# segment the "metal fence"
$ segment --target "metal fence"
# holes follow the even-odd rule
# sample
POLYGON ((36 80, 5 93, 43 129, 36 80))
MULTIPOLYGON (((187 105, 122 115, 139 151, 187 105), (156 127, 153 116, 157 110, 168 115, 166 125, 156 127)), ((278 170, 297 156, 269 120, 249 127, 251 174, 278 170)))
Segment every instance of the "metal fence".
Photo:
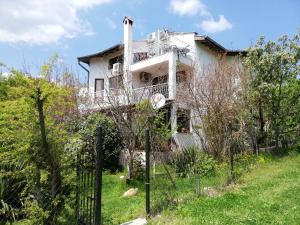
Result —
POLYGON ((102 127, 97 127, 97 141, 96 145, 95 152, 87 152, 83 151, 78 155, 77 178, 78 182, 77 197, 77 213, 78 223, 84 225, 101 225, 101 200, 102 178, 102 172, 103 150, 103 132, 102 127))

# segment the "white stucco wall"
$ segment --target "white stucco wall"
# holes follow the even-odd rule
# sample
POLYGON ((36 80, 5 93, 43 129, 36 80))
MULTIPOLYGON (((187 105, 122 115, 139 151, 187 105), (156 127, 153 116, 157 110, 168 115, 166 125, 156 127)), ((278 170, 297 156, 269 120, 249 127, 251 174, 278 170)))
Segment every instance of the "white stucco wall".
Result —
MULTIPOLYGON (((218 60, 218 54, 212 50, 200 43, 195 41, 195 33, 190 33, 176 34, 176 33, 169 36, 169 45, 175 45, 180 48, 187 48, 190 50, 188 55, 194 62, 192 66, 194 67, 197 76, 201 74, 201 70, 210 64, 218 60)), ((90 71, 89 88, 90 92, 94 92, 94 83, 96 78, 104 78, 104 83, 105 89, 109 89, 108 82, 108 76, 112 73, 108 69, 108 65, 109 59, 117 56, 123 54, 123 51, 120 51, 101 58, 92 58, 90 61, 90 71)), ((133 46, 132 53, 141 52, 145 52, 149 49, 146 40, 134 40, 132 46, 133 46)), ((134 88, 142 87, 148 84, 140 82, 138 73, 134 73, 132 78, 132 82, 134 88)), ((234 61, 235 57, 228 57, 228 61, 234 61)), ((162 67, 158 65, 158 69, 161 74, 162 67)), ((157 74, 154 70, 153 77, 158 76, 158 71, 157 74)), ((165 68, 167 74, 169 69, 165 68)), ((147 59, 144 63, 146 63, 147 59)))
POLYGON ((89 86, 89 90, 90 92, 94 92, 95 84, 95 79, 104 79, 104 88, 107 90, 109 87, 108 77, 111 75, 112 71, 108 69, 109 67, 109 59, 110 59, 123 54, 122 50, 104 57, 98 58, 92 58, 90 61, 89 69, 90 73, 89 86))

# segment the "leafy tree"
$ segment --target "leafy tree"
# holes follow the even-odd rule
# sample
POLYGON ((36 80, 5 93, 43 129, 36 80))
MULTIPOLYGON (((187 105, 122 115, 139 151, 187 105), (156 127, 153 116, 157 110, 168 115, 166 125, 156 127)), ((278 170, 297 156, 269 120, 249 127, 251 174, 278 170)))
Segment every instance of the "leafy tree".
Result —
MULTIPOLYGON (((33 205, 37 203, 33 208, 38 207, 48 215, 42 220, 47 224, 57 224, 58 217, 63 207, 65 195, 67 195, 67 184, 63 182, 65 174, 62 169, 65 165, 65 156, 67 153, 64 148, 66 141, 70 135, 70 121, 74 120, 74 115, 77 115, 76 103, 72 97, 73 89, 62 85, 58 85, 54 82, 50 82, 42 78, 34 78, 26 76, 12 69, 10 77, 1 77, 0 82, 1 91, 0 94, 0 144, 1 180, 5 188, 1 195, 1 201, 10 204, 10 208, 19 213, 15 218, 20 218, 24 216, 24 212, 29 215, 29 210, 33 205), (21 183, 17 190, 10 189, 6 184, 14 184, 21 183), (17 170, 13 169, 18 165, 23 165, 17 170), (25 205, 26 210, 22 210, 25 205)), ((31 222, 40 224, 40 219, 39 222, 31 222)))
POLYGON ((300 95, 300 83, 299 79, 300 67, 299 63, 300 53, 299 40, 300 42, 299 34, 293 37, 289 37, 285 35, 276 42, 272 41, 267 41, 262 36, 254 46, 249 49, 247 55, 244 59, 244 65, 249 70, 251 78, 247 98, 250 113, 257 123, 260 132, 259 139, 259 144, 275 144, 277 149, 280 144, 285 145, 292 142, 299 133, 300 95))

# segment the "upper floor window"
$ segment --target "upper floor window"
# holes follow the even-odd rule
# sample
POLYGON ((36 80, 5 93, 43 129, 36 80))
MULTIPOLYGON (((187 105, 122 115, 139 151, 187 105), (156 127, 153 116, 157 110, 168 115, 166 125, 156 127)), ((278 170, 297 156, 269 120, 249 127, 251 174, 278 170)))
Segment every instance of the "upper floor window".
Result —
POLYGON ((112 69, 113 68, 113 64, 118 63, 122 63, 123 65, 123 55, 118 55, 120 56, 117 56, 113 58, 109 59, 108 68, 108 69, 112 69))

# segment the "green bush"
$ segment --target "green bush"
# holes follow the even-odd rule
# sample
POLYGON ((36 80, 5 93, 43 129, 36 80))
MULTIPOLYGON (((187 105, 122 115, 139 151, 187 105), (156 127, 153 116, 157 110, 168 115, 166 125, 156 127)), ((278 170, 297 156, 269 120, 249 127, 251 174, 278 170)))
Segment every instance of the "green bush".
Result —
POLYGON ((122 148, 122 140, 119 132, 117 126, 112 119, 100 113, 93 113, 87 117, 87 119, 83 122, 79 131, 83 144, 82 149, 85 151, 89 151, 93 153, 96 140, 96 130, 98 126, 102 126, 104 133, 104 157, 103 168, 112 172, 116 172, 122 169, 122 167, 119 160, 120 152, 122 148))
POLYGON ((184 177, 191 175, 195 175, 195 174, 203 176, 207 176, 215 174, 215 169, 216 163, 214 159, 206 153, 205 153, 198 148, 194 146, 192 146, 180 151, 178 151, 174 154, 172 162, 175 168, 176 172, 179 176, 184 177))
POLYGON ((44 222, 48 219, 49 215, 49 212, 41 208, 36 200, 29 200, 29 199, 25 201, 25 208, 26 216, 28 220, 28 223, 34 225, 39 225, 44 224, 44 222))
POLYGON ((292 148, 292 150, 298 153, 300 153, 300 138, 292 148))

